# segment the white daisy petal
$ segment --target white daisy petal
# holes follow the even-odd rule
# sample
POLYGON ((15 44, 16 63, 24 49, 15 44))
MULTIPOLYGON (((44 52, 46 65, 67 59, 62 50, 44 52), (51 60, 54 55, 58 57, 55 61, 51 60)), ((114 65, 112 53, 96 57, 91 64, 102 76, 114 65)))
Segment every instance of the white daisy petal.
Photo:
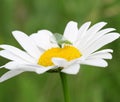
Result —
POLYGON ((18 68, 16 69, 27 71, 36 72, 37 74, 41 74, 49 70, 54 68, 54 66, 50 66, 46 67, 42 66, 35 64, 37 65, 33 64, 25 64, 23 65, 22 65, 18 68))
POLYGON ((16 69, 21 70, 33 72, 36 72, 37 74, 41 74, 49 70, 55 68, 52 66, 46 67, 37 65, 25 64, 20 66, 18 66, 20 67, 16 69))
POLYGON ((60 71, 68 74, 77 74, 78 73, 80 69, 80 65, 78 64, 75 64, 71 65, 67 67, 66 67, 60 71))
MULTIPOLYGON (((85 34, 84 32, 84 38, 83 36, 82 41, 79 42, 79 45, 82 44, 81 47, 84 47, 86 43, 88 43, 89 40, 93 37, 94 37, 94 36, 102 27, 106 25, 106 23, 105 22, 101 22, 99 23, 98 23, 94 25, 89 29, 88 28, 88 32, 87 30, 85 34)), ((80 40, 80 39, 79 38, 79 40, 80 40)))
POLYGON ((1 67, 0 65, 0 69, 1 69, 5 66, 3 64, 1 67))
POLYGON ((11 54, 17 55, 15 56, 20 58, 19 59, 21 58, 21 61, 23 59, 24 60, 31 63, 35 62, 37 61, 25 52, 13 46, 7 45, 0 45, 0 48, 2 48, 10 52, 11 52, 11 54))
POLYGON ((3 66, 1 67, 4 67, 10 70, 14 70, 25 71, 35 72, 39 74, 41 74, 55 67, 52 66, 46 67, 45 67, 33 64, 21 64, 14 61, 10 61, 12 62, 9 62, 3 66))
POLYGON ((68 62, 68 61, 62 58, 52 58, 52 62, 55 63, 53 64, 59 67, 63 67, 67 66, 68 62))
POLYGON ((56 68, 54 66, 50 66, 48 67, 38 68, 36 71, 37 74, 41 74, 51 69, 52 69, 56 68))
POLYGON ((99 58, 108 59, 112 59, 112 55, 109 53, 98 53, 100 54, 95 54, 88 57, 88 59, 91 58, 99 58))
POLYGON ((102 59, 98 59, 94 58, 95 59, 87 59, 84 61, 80 63, 83 64, 95 66, 102 67, 107 67, 108 65, 106 61, 102 59))
POLYGON ((78 48, 79 49, 81 49, 83 45, 82 42, 84 41, 83 38, 84 38, 89 27, 91 23, 92 22, 87 22, 83 24, 80 28, 78 32, 78 35, 77 40, 74 44, 74 46, 78 48))
POLYGON ((104 35, 109 32, 115 30, 115 29, 113 29, 112 28, 110 29, 110 28, 109 29, 102 30, 98 32, 95 32, 93 33, 91 32, 91 33, 89 33, 90 34, 90 37, 87 37, 85 42, 85 41, 84 46, 86 46, 86 47, 98 40, 99 40, 101 36, 102 37, 104 35), (91 33, 92 33, 92 34, 91 33))
POLYGON ((70 21, 67 25, 64 32, 63 37, 63 39, 65 39, 73 43, 73 41, 74 43, 78 35, 78 31, 77 24, 76 22, 70 21))
MULTIPOLYGON (((11 61, 2 66, 3 67, 7 68, 5 69, 14 70, 19 70, 17 69, 21 70, 24 70, 24 68, 26 64, 22 63, 23 64, 13 61, 11 61)), ((29 70, 31 70, 30 67, 29 70)))
MULTIPOLYGON (((89 54, 97 50, 107 44, 110 43, 115 40, 119 38, 120 35, 117 33, 111 33, 107 34, 102 37, 91 45, 92 46, 89 46, 86 48, 86 52, 84 52, 85 54, 89 54), (88 50, 88 48, 89 48, 89 49, 88 50)), ((84 49, 84 51, 85 51, 85 50, 84 49)))
POLYGON ((89 27, 91 23, 92 22, 87 22, 83 24, 80 28, 78 32, 79 36, 78 34, 78 39, 80 42, 82 38, 83 40, 83 38, 85 35, 85 34, 89 27))
POLYGON ((112 55, 110 54, 114 51, 111 49, 106 49, 92 53, 89 57, 88 55, 88 59, 91 58, 99 58, 108 59, 112 59, 112 55))
POLYGON ((100 22, 98 23, 97 23, 91 27, 88 31, 90 34, 95 33, 97 32, 107 24, 106 22, 100 22))
POLYGON ((10 62, 5 65, 3 66, 6 67, 9 69, 13 69, 10 71, 9 71, 6 73, 1 77, 0 78, 0 82, 2 82, 17 75, 23 73, 21 72, 29 71, 33 71, 37 73, 37 74, 41 74, 53 68, 53 67, 44 68, 43 66, 43 68, 36 65, 19 65, 18 63, 14 62, 10 62))
POLYGON ((12 61, 9 62, 2 66, 0 67, 5 67, 6 69, 13 70, 19 68, 19 65, 21 65, 21 63, 18 64, 18 62, 12 61))
POLYGON ((10 71, 9 71, 6 73, 1 77, 0 78, 0 82, 2 82, 15 76, 22 73, 24 71, 12 70, 10 71))
POLYGON ((116 30, 113 28, 106 28, 108 29, 104 29, 98 32, 92 37, 90 37, 92 38, 88 40, 86 44, 85 43, 82 49, 85 49, 82 51, 84 52, 84 50, 86 50, 86 47, 87 49, 90 45, 91 47, 91 44, 95 43, 95 41, 99 40, 101 37, 108 33, 111 33, 109 32, 116 30))
POLYGON ((31 39, 35 41, 35 42, 38 47, 44 49, 42 50, 46 50, 50 48, 55 46, 56 47, 57 46, 57 42, 56 42, 54 37, 52 33, 50 31, 46 30, 42 30, 38 31, 38 33, 32 34, 30 37, 31 39))
POLYGON ((38 58, 41 53, 42 52, 38 49, 33 40, 30 39, 29 36, 28 36, 22 32, 18 31, 13 31, 13 33, 12 31, 13 35, 15 38, 19 43, 31 56, 36 58, 37 60, 38 58))
POLYGON ((104 26, 107 24, 105 22, 101 22, 99 23, 98 23, 92 26, 87 32, 85 38, 84 44, 88 43, 89 40, 93 38, 96 33, 104 26), (88 36, 89 35, 91 36, 88 36))
POLYGON ((11 60, 21 63, 29 63, 25 60, 24 60, 10 52, 6 50, 2 50, 1 52, 0 50, 0 56, 1 56, 10 60, 11 60))
POLYGON ((92 55, 98 54, 101 53, 113 53, 113 50, 111 49, 103 49, 105 50, 101 50, 93 53, 92 55))
POLYGON ((92 26, 87 32, 87 34, 90 34, 90 37, 94 35, 96 33, 108 23, 105 22, 101 22, 99 23, 98 23, 92 26))
POLYGON ((97 37, 99 35, 104 35, 111 32, 117 30, 113 28, 108 28, 100 30, 97 34, 96 32, 97 37))
POLYGON ((100 35, 104 35, 108 33, 112 32, 116 30, 115 28, 108 28, 100 30, 97 34, 100 35))

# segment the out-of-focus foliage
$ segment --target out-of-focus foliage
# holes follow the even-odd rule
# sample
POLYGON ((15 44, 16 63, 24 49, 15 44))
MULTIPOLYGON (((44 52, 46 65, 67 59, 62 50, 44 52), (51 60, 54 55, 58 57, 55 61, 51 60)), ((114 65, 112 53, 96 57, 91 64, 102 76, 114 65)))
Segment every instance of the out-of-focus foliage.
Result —
MULTIPOLYGON (((120 0, 0 0, 0 44, 11 44, 17 46, 21 48, 12 36, 11 32, 14 30, 20 30, 28 34, 28 35, 41 29, 47 29, 55 33, 57 32, 62 34, 67 22, 71 20, 77 21, 79 23, 79 27, 83 23, 87 21, 92 21, 92 25, 93 24, 100 21, 105 21, 109 24, 105 27, 112 27, 117 29, 117 32, 120 32, 120 0)), ((119 102, 120 100, 120 44, 120 40, 118 40, 109 45, 105 47, 114 49, 113 58, 112 60, 108 60, 109 65, 106 69, 87 66, 82 65, 80 71, 78 75, 68 75, 71 102, 119 102)), ((60 80, 59 73, 50 74, 52 73, 47 73, 40 75, 33 73, 27 72, 6 81, 0 84, 0 102, 63 102, 63 95, 60 80)), ((2 65, 8 61, 0 57, 0 65, 2 65)), ((0 71, 0 76, 8 70, 2 69, 0 71)))

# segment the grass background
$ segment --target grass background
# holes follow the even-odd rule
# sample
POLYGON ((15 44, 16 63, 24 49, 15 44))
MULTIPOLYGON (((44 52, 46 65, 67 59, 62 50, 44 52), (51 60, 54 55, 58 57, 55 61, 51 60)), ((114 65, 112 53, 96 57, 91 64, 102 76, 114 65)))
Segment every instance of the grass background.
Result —
MULTIPOLYGON (((87 21, 92 21, 92 25, 100 21, 105 21, 109 24, 105 27, 112 27, 117 29, 117 32, 120 32, 120 0, 0 0, 0 44, 8 44, 16 46, 21 48, 17 42, 16 42, 11 33, 14 30, 20 30, 24 32, 29 35, 34 32, 36 32, 41 29, 47 29, 55 33, 57 32, 62 34, 67 22, 71 20, 78 22, 79 26, 87 21)), ((71 102, 119 102, 120 100, 120 43, 119 39, 111 44, 104 47, 106 48, 110 48, 114 49, 113 58, 112 60, 108 60, 109 65, 106 69, 82 65, 79 74, 75 75, 68 75, 68 81, 69 85, 71 102)), ((63 95, 60 80, 59 74, 57 73, 53 74, 47 73, 40 75, 38 75, 35 73, 26 72, 4 82, 5 83, 0 83, 0 102, 63 102, 63 95)), ((0 65, 2 65, 9 60, 4 59, 0 57, 0 65)), ((0 69, 0 76, 8 70, 0 69)))

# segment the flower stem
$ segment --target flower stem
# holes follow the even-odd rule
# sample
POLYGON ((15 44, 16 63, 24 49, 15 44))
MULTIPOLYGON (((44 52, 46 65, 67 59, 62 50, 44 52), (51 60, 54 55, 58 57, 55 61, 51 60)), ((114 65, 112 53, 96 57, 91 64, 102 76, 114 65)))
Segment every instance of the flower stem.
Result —
POLYGON ((63 89, 64 97, 64 102, 70 102, 69 94, 67 82, 67 77, 65 73, 61 73, 60 71, 60 76, 63 89))

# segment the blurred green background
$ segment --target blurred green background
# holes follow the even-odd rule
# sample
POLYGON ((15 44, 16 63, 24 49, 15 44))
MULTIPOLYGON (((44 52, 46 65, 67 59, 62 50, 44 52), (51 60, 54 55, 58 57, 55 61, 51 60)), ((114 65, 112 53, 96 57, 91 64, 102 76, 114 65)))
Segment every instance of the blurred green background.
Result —
MULTIPOLYGON (((100 21, 105 21, 109 24, 105 27, 112 27, 117 29, 117 32, 120 32, 120 0, 0 0, 0 44, 8 44, 16 46, 20 48, 19 44, 16 41, 13 37, 11 33, 14 30, 20 30, 24 32, 28 35, 41 29, 47 29, 53 32, 57 32, 62 34, 67 22, 71 20, 79 22, 79 26, 87 21, 92 21, 92 25, 100 21)), ((109 65, 106 69, 82 65, 80 72, 76 75, 68 75, 68 81, 69 85, 71 102, 120 102, 120 45, 120 41, 119 39, 112 43, 104 47, 114 49, 113 58, 112 60, 108 60, 109 65)), ((26 72, 19 75, 0 84, 0 102, 63 102, 63 96, 61 83, 60 78, 58 73, 50 74, 52 73, 47 73, 39 75, 35 73, 26 72)), ((0 56, 0 65, 5 64, 8 60, 4 59, 0 56)), ((8 70, 2 69, 0 71, 0 76, 8 70)))

